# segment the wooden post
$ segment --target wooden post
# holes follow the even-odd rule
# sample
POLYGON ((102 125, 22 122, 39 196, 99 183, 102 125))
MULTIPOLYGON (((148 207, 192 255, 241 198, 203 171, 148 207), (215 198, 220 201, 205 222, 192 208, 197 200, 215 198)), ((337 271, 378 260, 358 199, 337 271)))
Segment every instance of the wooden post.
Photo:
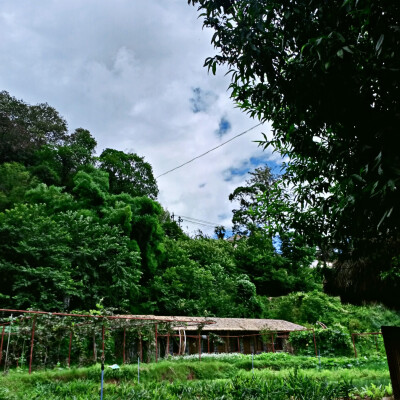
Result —
POLYGON ((33 320, 32 330, 31 343, 30 357, 29 368, 29 374, 31 374, 32 362, 33 356, 34 338, 35 329, 36 317, 34 317, 33 320))
POLYGON ((237 339, 238 349, 238 353, 240 353, 241 352, 240 347, 240 340, 238 335, 237 339))
POLYGON ((198 348, 199 354, 199 361, 201 361, 201 336, 199 332, 198 337, 198 342, 199 350, 198 348))
POLYGON ((208 334, 207 339, 207 345, 208 353, 210 353, 210 339, 208 334))
POLYGON ((105 328, 103 324, 102 329, 102 362, 104 362, 105 354, 104 350, 105 346, 104 341, 105 332, 105 328))
POLYGON ((0 364, 1 366, 2 357, 3 345, 5 330, 5 325, 3 325, 1 340, 0 351, 0 364))
POLYGON ((166 352, 166 356, 169 356, 170 352, 169 347, 170 349, 170 334, 168 331, 167 336, 167 345, 166 352))
POLYGON ((143 362, 143 350, 142 337, 140 332, 139 335, 139 350, 140 362, 143 362))
POLYGON ((97 360, 97 356, 96 343, 95 330, 93 330, 93 360, 96 364, 97 360))
POLYGON ((355 357, 356 359, 357 357, 357 353, 355 344, 355 340, 354 338, 355 334, 353 332, 352 334, 352 338, 353 346, 355 357))
POLYGON ((383 337, 388 362, 389 370, 392 384, 394 399, 396 400, 400 400, 400 327, 382 326, 381 329, 383 337))
POLYGON ((158 360, 158 345, 157 341, 158 337, 157 324, 155 324, 155 361, 157 364, 158 360))
POLYGON ((123 343, 123 364, 125 364, 125 355, 126 339, 126 327, 124 327, 123 343))
POLYGON ((271 341, 272 345, 272 350, 274 354, 275 352, 274 341, 274 337, 273 333, 271 333, 271 337, 272 343, 271 341))
POLYGON ((69 346, 68 364, 68 368, 70 368, 71 353, 72 337, 73 333, 71 329, 70 335, 69 346))

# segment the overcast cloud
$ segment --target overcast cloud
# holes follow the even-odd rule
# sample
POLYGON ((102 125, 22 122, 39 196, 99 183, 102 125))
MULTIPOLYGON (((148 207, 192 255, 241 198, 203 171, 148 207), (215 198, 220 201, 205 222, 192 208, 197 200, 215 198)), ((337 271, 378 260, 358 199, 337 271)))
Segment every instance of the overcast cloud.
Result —
MULTIPOLYGON (((97 153, 108 147, 137 153, 152 165, 155 177, 216 146, 258 123, 236 109, 227 92, 229 78, 224 76, 225 70, 218 71, 217 76, 209 75, 203 64, 206 57, 215 53, 210 43, 211 32, 203 29, 195 8, 188 5, 186 0, 2 0, 0 4, 0 90, 7 90, 12 95, 32 104, 47 102, 58 110, 68 122, 71 131, 79 127, 88 128, 98 143, 97 153)), ((247 178, 246 171, 266 162, 272 163, 279 162, 279 156, 261 150, 253 141, 261 139, 261 132, 268 133, 270 128, 264 125, 235 140, 206 156, 180 169, 158 179, 160 204, 176 215, 182 215, 230 226, 233 206, 227 196, 247 178)), ((214 230, 184 222, 182 226, 191 232, 199 228, 209 233, 214 230)))

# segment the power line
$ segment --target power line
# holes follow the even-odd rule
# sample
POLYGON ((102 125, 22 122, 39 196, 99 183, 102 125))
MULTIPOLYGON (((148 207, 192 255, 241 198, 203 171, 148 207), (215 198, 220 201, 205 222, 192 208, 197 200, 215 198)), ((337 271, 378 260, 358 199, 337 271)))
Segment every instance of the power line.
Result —
POLYGON ((156 179, 167 174, 176 170, 192 162, 197 159, 202 157, 215 150, 221 147, 239 137, 245 134, 259 126, 263 124, 261 123, 258 124, 243 132, 235 136, 230 139, 211 149, 205 152, 178 166, 172 169, 167 171, 156 177, 156 179))
POLYGON ((208 224, 204 224, 199 222, 192 221, 184 218, 182 218, 182 220, 192 224, 194 224, 202 226, 209 228, 215 228, 215 226, 213 225, 208 224))
POLYGON ((185 219, 189 219, 193 220, 197 222, 208 224, 215 226, 219 224, 217 223, 216 223, 209 221, 204 220, 191 217, 189 217, 181 215, 181 217, 185 219))
MULTIPOLYGON (((217 223, 200 219, 195 218, 181 215, 182 216, 178 216, 178 223, 182 222, 183 221, 189 222, 189 223, 201 225, 207 227, 211 227, 215 228, 217 226, 222 225, 219 223, 217 223)), ((172 216, 172 220, 174 221, 176 216, 173 212, 172 216)))

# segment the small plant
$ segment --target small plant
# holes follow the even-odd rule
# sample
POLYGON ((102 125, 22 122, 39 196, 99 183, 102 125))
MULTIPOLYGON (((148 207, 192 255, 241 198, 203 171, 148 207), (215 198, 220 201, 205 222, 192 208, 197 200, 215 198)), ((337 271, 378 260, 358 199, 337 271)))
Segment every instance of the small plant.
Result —
POLYGON ((385 386, 381 384, 380 385, 376 385, 372 382, 370 385, 362 387, 359 391, 355 391, 357 392, 353 395, 358 395, 362 397, 367 397, 371 400, 380 400, 384 397, 387 396, 391 396, 393 393, 391 384, 389 384, 385 386))

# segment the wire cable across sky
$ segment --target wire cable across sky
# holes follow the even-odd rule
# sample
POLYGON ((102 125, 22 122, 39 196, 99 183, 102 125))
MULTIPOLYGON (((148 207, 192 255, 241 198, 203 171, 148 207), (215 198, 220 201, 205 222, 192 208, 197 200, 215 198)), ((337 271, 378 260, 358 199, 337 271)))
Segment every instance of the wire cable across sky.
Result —
POLYGON ((226 141, 215 147, 205 152, 178 166, 159 175, 155 178, 157 179, 160 177, 170 173, 194 161, 195 160, 200 158, 217 149, 221 147, 239 137, 247 133, 261 125, 263 124, 261 123, 258 124, 239 134, 226 141))

